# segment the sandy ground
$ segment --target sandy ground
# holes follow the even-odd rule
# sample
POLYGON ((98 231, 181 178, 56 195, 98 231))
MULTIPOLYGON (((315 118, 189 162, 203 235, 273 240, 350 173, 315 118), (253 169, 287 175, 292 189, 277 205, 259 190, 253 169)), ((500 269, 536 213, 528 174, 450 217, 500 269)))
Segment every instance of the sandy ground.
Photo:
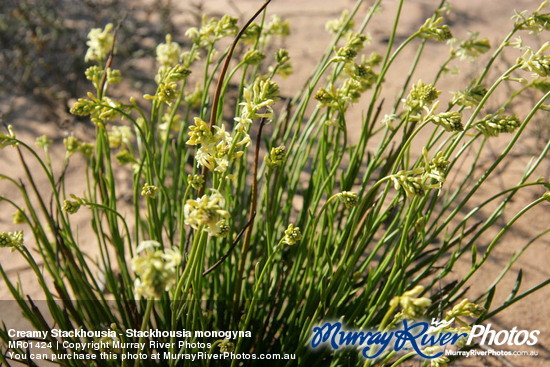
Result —
MULTIPOLYGON (((342 9, 352 7, 355 1, 304 0, 300 1, 274 0, 268 11, 291 21, 292 35, 282 44, 289 50, 293 60, 295 75, 281 83, 282 93, 289 95, 303 84, 331 38, 324 30, 325 21, 339 16, 342 9)), ((546 287, 535 294, 512 306, 491 320, 494 330, 509 330, 515 327, 521 330, 540 330, 539 344, 526 350, 539 352, 539 357, 523 357, 464 359, 457 362, 455 366, 550 366, 550 308, 547 303, 550 288, 546 287)), ((465 38, 470 30, 479 31, 481 36, 489 39, 494 47, 512 27, 510 19, 516 9, 537 9, 539 1, 465 0, 451 1, 453 12, 447 19, 456 38, 465 38)), ((63 157, 62 139, 69 131, 85 135, 90 131, 81 124, 72 125, 66 130, 60 128, 59 119, 72 119, 60 110, 53 115, 28 97, 2 95, 0 107, 5 120, 15 126, 19 137, 31 144, 38 135, 47 133, 59 145, 51 151, 54 157, 63 157)), ((506 265, 509 258, 539 233, 548 228, 548 206, 542 205, 522 218, 516 227, 501 240, 493 256, 480 273, 470 281, 471 298, 484 292, 506 265)), ((505 300, 513 285, 519 269, 523 271, 522 291, 550 278, 550 237, 546 236, 533 243, 512 268, 495 297, 495 305, 505 300)), ((518 181, 528 160, 529 153, 549 141, 548 114, 546 114, 546 125, 534 126, 513 152, 513 161, 501 172, 490 180, 496 192, 518 181)), ((398 41, 418 28, 431 13, 438 1, 412 0, 406 2, 403 12, 403 20, 398 29, 398 41)), ((41 299, 41 293, 34 281, 34 276, 21 259, 6 249, 0 249, 0 260, 10 276, 14 279, 18 277, 24 285, 25 292, 35 299, 41 299)), ((396 5, 396 1, 383 1, 384 9, 368 28, 373 40, 367 51, 383 51, 396 5)), ((204 10, 213 15, 225 13, 244 16, 252 13, 259 3, 255 0, 231 1, 218 0, 205 2, 204 10)), ((389 73, 386 92, 390 97, 395 90, 400 89, 416 49, 412 47, 401 56, 389 73)), ((484 64, 482 60, 467 64, 458 76, 449 76, 442 81, 440 88, 446 90, 464 89, 464 76, 484 64)), ((182 39, 189 18, 189 5, 183 2, 174 6, 171 15, 177 30, 174 39, 182 39)), ((507 221, 525 205, 540 196, 541 191, 527 190, 518 195, 506 210, 505 217, 507 221)), ((23 175, 16 156, 6 149, 1 152, 2 172, 8 171, 14 177, 23 175)), ((447 57, 448 47, 444 45, 429 46, 423 58, 424 65, 433 65, 447 57)), ((487 167, 505 146, 506 138, 493 142, 482 164, 487 167)), ((74 192, 84 191, 78 178, 79 161, 74 161, 71 167, 70 184, 74 192)), ((362 106, 360 102, 351 112, 349 129, 352 134, 359 129, 362 106)), ((0 216, 2 231, 18 229, 11 224, 11 211, 2 206, 0 216)), ((493 232, 479 240, 478 247, 486 246, 505 222, 497 222, 493 232)), ((427 66, 414 75, 413 80, 433 78, 434 70, 427 66)), ((455 269, 455 279, 461 279, 469 268, 469 264, 461 263, 455 269)), ((550 177, 550 161, 546 160, 535 176, 550 177)), ((469 210, 494 192, 485 190, 478 193, 469 210)), ((6 182, 0 182, 1 194, 9 197, 13 191, 6 182)), ((0 284, 0 299, 10 299, 8 289, 0 284)), ((17 316, 0 309, 0 319, 7 320, 17 316)), ((82 231, 87 231, 84 217, 78 224, 82 231)), ((495 349, 514 350, 514 347, 502 346, 495 349)), ((140 67, 147 68, 152 64, 143 61, 140 67)), ((363 5, 359 14, 366 14, 367 7, 363 5)), ((462 170, 467 170, 469 161, 465 160, 462 170)), ((46 185, 46 180, 40 179, 38 185, 46 185)), ((150 45, 152 41, 145 37, 144 42, 150 45)), ((489 213, 481 212, 480 219, 489 213)))

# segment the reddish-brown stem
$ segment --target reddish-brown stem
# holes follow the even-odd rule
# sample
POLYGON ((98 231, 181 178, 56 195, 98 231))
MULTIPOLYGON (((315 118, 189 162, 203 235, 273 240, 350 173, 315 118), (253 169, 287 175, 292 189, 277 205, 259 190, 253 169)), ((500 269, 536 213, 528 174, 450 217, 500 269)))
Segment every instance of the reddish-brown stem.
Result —
MULTIPOLYGON (((212 107, 209 126, 212 131, 216 122, 219 106, 219 102, 224 80, 235 48, 239 40, 242 36, 246 30, 254 20, 267 6, 272 0, 267 0, 259 9, 248 21, 241 29, 235 38, 231 46, 227 55, 218 80, 214 97, 212 107)), ((207 168, 203 165, 201 173, 206 181, 207 168)), ((205 187, 207 185, 203 185, 200 189, 198 195, 200 197, 204 195, 205 187)))
POLYGON ((109 55, 107 61, 105 65, 103 74, 99 85, 99 89, 98 92, 99 98, 102 98, 107 76, 107 71, 111 66, 113 58, 115 45, 116 41, 116 37, 119 29, 120 28, 122 23, 126 17, 126 14, 119 22, 116 27, 113 34, 113 41, 109 55))
POLYGON ((240 307, 240 297, 242 286, 242 281, 246 256, 250 246, 250 242, 253 228, 253 220, 256 213, 257 199, 257 176, 262 130, 265 123, 265 118, 262 118, 260 122, 259 131, 258 129, 255 151, 253 174, 252 181, 251 200, 249 212, 249 222, 251 222, 247 229, 241 252, 241 258, 240 256, 234 287, 234 310, 235 323, 237 323, 240 307))

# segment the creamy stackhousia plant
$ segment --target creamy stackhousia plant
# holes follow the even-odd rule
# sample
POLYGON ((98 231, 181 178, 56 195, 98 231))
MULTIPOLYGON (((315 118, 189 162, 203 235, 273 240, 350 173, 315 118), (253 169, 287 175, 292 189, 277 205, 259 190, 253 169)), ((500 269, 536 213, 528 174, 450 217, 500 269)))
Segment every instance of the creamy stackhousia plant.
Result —
MULTIPOLYGON (((496 47, 474 32, 465 40, 455 40, 443 17, 449 9, 445 0, 418 30, 397 44, 396 33, 404 0, 399 1, 386 50, 380 54, 369 50, 368 26, 382 3, 378 0, 364 14, 361 2, 325 27, 333 35, 326 52, 314 67, 304 87, 292 98, 281 98, 278 87, 293 70, 290 52, 272 46, 290 33, 291 25, 264 7, 246 24, 228 15, 218 18, 203 17, 202 26, 185 31, 190 46, 184 49, 169 36, 157 48, 156 90, 126 100, 109 97, 109 91, 124 77, 116 67, 116 26, 110 25, 89 32, 86 76, 94 89, 72 106, 71 113, 90 118, 97 134, 84 141, 70 135, 64 141, 66 152, 61 173, 53 169, 49 137, 39 136, 34 144, 19 140, 11 126, 0 137, 1 148, 16 151, 26 176, 21 180, 4 172, 0 177, 18 189, 19 197, 2 197, 2 210, 14 210, 14 227, 0 234, 0 245, 14 251, 2 263, 20 255, 31 267, 48 306, 40 309, 25 294, 26 285, 9 277, 1 264, 0 271, 17 304, 34 329, 44 332, 52 353, 62 356, 75 352, 65 345, 92 345, 102 341, 103 348, 83 348, 90 354, 109 353, 104 365, 151 365, 155 361, 114 359, 119 353, 162 354, 181 357, 158 363, 171 366, 196 364, 182 356, 196 353, 294 353, 297 359, 283 362, 292 365, 397 365, 417 356, 415 351, 382 350, 375 358, 364 358, 357 349, 310 348, 314 328, 325 320, 339 320, 346 329, 391 330, 403 322, 433 318, 443 323, 440 332, 462 335, 456 346, 463 347, 473 324, 479 324, 549 283, 520 291, 521 276, 506 302, 493 305, 493 294, 520 253, 514 256, 488 289, 473 299, 467 292, 470 279, 484 265, 506 232, 528 211, 550 199, 547 182, 532 176, 550 149, 549 142, 533 157, 520 181, 499 192, 479 203, 475 196, 500 167, 536 115, 549 107, 543 104, 550 93, 548 43, 536 50, 520 39, 523 34, 540 34, 550 30, 550 16, 543 3, 538 10, 516 12, 504 39, 496 47), (484 54, 491 55, 473 78, 459 82, 448 105, 441 102, 440 79, 452 69, 484 54), (407 47, 419 49, 394 101, 380 97, 397 56, 407 47), (448 42, 451 52, 431 81, 416 79, 423 50, 438 42, 448 42), (482 251, 476 243, 508 211, 507 204, 522 190, 540 195, 514 215, 482 251), (505 147, 489 166, 462 172, 458 164, 472 150, 474 168, 490 139, 503 139, 505 147), (95 259, 88 256, 73 222, 75 212, 89 216, 99 254, 95 259), (66 166, 78 153, 85 159, 85 192, 75 192, 67 183, 66 166), (122 202, 115 171, 127 169, 133 176, 132 205, 122 202), (356 141, 348 140, 349 110, 359 99, 364 109, 356 141), (63 343, 48 330, 109 331, 106 339, 69 331, 63 343), (235 331, 237 338, 195 338, 196 330, 235 331), (536 96, 529 109, 515 116, 514 101, 527 94, 536 96), (458 276, 452 272, 458 261, 471 262, 470 272, 458 276), (503 55, 516 55, 516 61, 500 74, 503 55), (414 142, 419 133, 429 137, 423 149, 414 142), (45 176, 51 187, 37 187, 37 176, 45 176), (227 95, 236 89, 237 103, 229 105, 227 95), (218 41, 225 38, 234 42, 224 50, 218 41), (486 208, 489 213, 480 223, 475 218, 486 208), (495 108, 502 91, 509 97, 495 108), (196 85, 188 83, 190 73, 196 75, 196 85), (453 186, 448 183, 449 174, 457 175, 453 186), (37 162, 39 169, 29 169, 31 159, 37 162), (190 335, 182 345, 177 335, 190 335)), ((3 324, 0 337, 4 341, 0 361, 7 364, 11 356, 26 356, 27 350, 11 343, 14 334, 3 324)), ((451 361, 434 348, 421 351, 428 365, 443 366, 451 361)), ((69 359, 68 365, 85 365, 84 361, 69 359)), ((238 366, 239 359, 217 362, 238 366)))

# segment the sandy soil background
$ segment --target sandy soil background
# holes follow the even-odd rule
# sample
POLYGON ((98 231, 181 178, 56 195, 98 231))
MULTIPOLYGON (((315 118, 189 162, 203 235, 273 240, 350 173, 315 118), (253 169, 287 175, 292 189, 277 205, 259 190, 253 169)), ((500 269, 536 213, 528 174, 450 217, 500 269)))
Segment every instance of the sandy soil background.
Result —
MULTIPOLYGON (((127 61, 117 60, 124 72, 139 75, 133 81, 117 88, 114 93, 122 96, 139 95, 135 90, 152 86, 145 78, 154 75, 154 48, 166 32, 171 32, 175 40, 183 43, 185 30, 197 21, 197 15, 204 11, 212 16, 227 13, 245 18, 255 10, 260 2, 256 0, 231 1, 227 0, 206 1, 197 3, 164 1, 156 4, 141 0, 126 4, 120 1, 89 1, 99 6, 111 6, 111 10, 103 8, 96 25, 90 17, 66 19, 72 26, 82 31, 74 37, 81 37, 85 48, 85 36, 90 26, 102 26, 123 11, 128 11, 135 24, 128 26, 119 38, 123 52, 129 52, 134 59, 127 61)), ((89 123, 77 120, 66 112, 73 99, 84 94, 86 87, 74 73, 83 71, 83 64, 75 61, 59 85, 50 78, 43 77, 44 84, 41 89, 35 86, 25 92, 20 90, 5 90, 11 68, 8 62, 0 67, 4 79, 0 97, 0 113, 4 122, 13 124, 19 138, 32 144, 36 136, 47 134, 57 143, 52 149, 52 157, 62 157, 64 153, 62 138, 71 133, 90 141, 92 131, 89 123), (55 94, 55 98, 45 98, 49 91, 55 94), (62 89, 61 84, 71 86, 62 89)), ((339 17, 342 9, 352 7, 356 1, 303 0, 299 1, 274 0, 269 9, 269 14, 277 14, 291 21, 291 36, 282 43, 290 52, 296 74, 281 83, 282 94, 290 95, 303 85, 330 40, 330 35, 323 30, 327 20, 339 17)), ((550 289, 546 287, 506 310, 492 320, 493 327, 498 330, 514 328, 541 331, 538 344, 528 349, 540 352, 537 358, 524 357, 467 359, 456 362, 456 366, 550 366, 550 308, 548 304, 550 289)), ((456 38, 466 38, 469 31, 479 31, 481 37, 488 38, 494 47, 512 27, 511 17, 516 9, 535 10, 540 2, 536 0, 510 1, 484 0, 451 1, 452 11, 447 20, 456 38)), ((516 227, 501 240, 493 256, 480 274, 470 281, 471 298, 483 292, 506 266, 509 258, 541 231, 548 228, 549 205, 542 205, 521 219, 516 227)), ((495 191, 479 192, 470 209, 494 192, 510 186, 519 180, 530 155, 549 141, 550 120, 547 112, 541 120, 535 121, 513 152, 512 159, 505 168, 491 179, 495 191)), ((512 268, 495 298, 495 304, 500 304, 507 296, 513 285, 519 269, 523 270, 523 290, 550 278, 550 237, 546 236, 535 242, 512 268)), ((410 0, 405 3, 402 22, 398 30, 398 41, 415 31, 433 11, 440 1, 410 0)), ((7 249, 0 249, 0 261, 12 279, 20 278, 26 292, 35 299, 41 299, 41 292, 34 283, 34 277, 23 261, 7 249)), ((365 52, 384 51, 397 1, 383 1, 384 10, 376 17, 368 28, 373 40, 365 52)), ((386 92, 390 99, 395 90, 400 89, 416 49, 412 46, 398 60, 389 73, 386 92)), ((412 78, 429 80, 435 75, 433 66, 447 57, 448 45, 429 45, 422 60, 425 66, 412 78)), ((482 68, 486 58, 473 63, 465 62, 459 75, 445 77, 439 87, 444 90, 457 90, 466 87, 465 80, 474 70, 482 68)), ((505 218, 509 220, 520 209, 541 195, 540 191, 526 190, 519 194, 506 210, 505 218)), ((7 149, 0 152, 2 172, 8 172, 13 176, 23 176, 15 154, 7 149)), ((83 182, 78 178, 79 164, 78 159, 71 164, 69 180, 72 190, 77 193, 84 191, 83 182)), ((362 104, 358 103, 351 112, 349 128, 351 139, 360 128, 362 104)), ((488 166, 500 152, 507 139, 492 140, 487 154, 482 163, 488 166)), ((20 229, 11 224, 11 210, 2 204, 0 211, 0 223, 3 232, 20 229)), ((501 221, 490 234, 479 240, 478 247, 486 246, 505 223, 501 221)), ((548 179, 550 175, 550 159, 540 167, 537 174, 548 179)), ((469 264, 458 264, 455 270, 455 278, 460 279, 469 268, 469 264)), ((14 193, 8 184, 0 181, 0 194, 9 197, 14 193)), ((86 219, 82 218, 79 224, 83 240, 88 232, 86 219)), ((10 295, 4 284, 0 284, 0 299, 9 299, 10 295)), ((16 317, 13 313, 0 309, 0 320, 16 317)), ((360 14, 365 14, 371 1, 360 9, 360 14)), ((520 104, 516 111, 521 117, 525 112, 520 104)), ((470 169, 466 159, 461 170, 470 169)), ((513 350, 508 345, 496 349, 513 350)), ((82 6, 82 11, 90 11, 90 7, 82 6)), ((46 184, 45 180, 39 181, 40 186, 46 184)), ((480 219, 489 213, 481 212, 480 219)), ((543 43, 534 39, 534 45, 543 43)), ((497 67, 502 71, 507 65, 497 67)))

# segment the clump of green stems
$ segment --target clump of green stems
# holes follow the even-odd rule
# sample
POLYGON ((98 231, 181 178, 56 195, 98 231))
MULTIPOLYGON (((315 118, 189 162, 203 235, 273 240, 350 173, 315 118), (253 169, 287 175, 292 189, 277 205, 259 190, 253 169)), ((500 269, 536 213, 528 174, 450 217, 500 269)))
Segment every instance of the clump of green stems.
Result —
MULTIPOLYGON (((454 41, 452 51, 431 82, 414 80, 426 46, 453 37, 441 16, 444 0, 419 30, 397 45, 396 34, 404 1, 400 0, 384 55, 366 53, 366 29, 381 4, 378 0, 361 16, 361 2, 328 27, 334 36, 303 88, 291 99, 281 100, 277 86, 292 69, 287 51, 271 49, 269 41, 288 34, 288 24, 279 18, 268 18, 266 4, 240 29, 235 18, 205 19, 201 28, 188 31, 192 46, 184 52, 169 36, 157 51, 160 64, 156 92, 126 103, 108 98, 108 87, 121 79, 113 53, 117 27, 95 30, 96 50, 86 56, 97 64, 86 71, 96 90, 73 107, 73 113, 91 117, 97 131, 92 143, 66 138, 67 152, 60 175, 53 170, 46 136, 36 140, 44 155, 9 131, 0 138, 2 148, 16 150, 26 175, 25 181, 1 174, 20 191, 20 198, 2 197, 4 207, 11 206, 24 227, 24 242, 18 233, 4 231, 1 244, 14 250, 13 256, 23 256, 33 271, 48 303, 47 311, 39 310, 20 285, 9 278, 0 263, 0 273, 24 315, 36 329, 116 330, 124 342, 147 341, 147 337, 128 339, 123 330, 250 330, 252 335, 227 342, 211 340, 213 353, 219 346, 237 353, 296 353, 298 365, 398 365, 416 356, 388 351, 375 360, 364 360, 356 350, 311 350, 307 347, 312 328, 323 320, 344 319, 348 328, 385 329, 406 315, 438 318, 464 300, 469 279, 483 266, 502 237, 522 215, 547 200, 548 195, 524 205, 481 252, 476 244, 506 212, 507 205, 520 190, 545 191, 549 183, 531 178, 550 148, 550 142, 531 160, 519 182, 485 200, 464 211, 510 153, 550 93, 541 87, 550 70, 545 46, 537 53, 513 38, 525 31, 545 32, 548 28, 543 6, 533 13, 518 13, 509 35, 492 52, 488 41, 474 36, 464 42, 454 41), (452 62, 493 52, 482 71, 466 84, 446 107, 439 103, 438 83, 452 62), (393 101, 381 97, 396 58, 407 47, 419 47, 399 94, 393 101), (86 255, 70 215, 87 211, 100 254, 97 262, 86 255), (86 162, 86 193, 72 192, 65 182, 72 154, 82 154, 86 162), (362 97, 366 102, 358 138, 352 145, 348 137, 348 108, 362 97), (131 167, 134 191, 131 207, 120 202, 115 171, 131 167), (507 145, 487 169, 477 169, 488 139, 498 139, 508 133, 507 145), (509 113, 515 100, 534 89, 544 90, 522 118, 509 113), (495 64, 514 46, 523 49, 523 55, 505 72, 495 77, 495 64), (232 119, 223 115, 230 84, 237 78, 238 102, 232 119), (471 150, 475 152, 471 170, 458 173, 453 187, 445 179, 471 150), (499 108, 488 110, 488 103, 505 85, 514 90, 499 108), (453 266, 470 256, 472 269, 457 280, 453 266), (430 136, 423 150, 412 143, 419 134, 430 136), (233 45, 217 51, 219 38, 234 37, 233 45), (37 187, 36 175, 46 175, 50 188, 37 187), (195 89, 187 83, 190 73, 202 75, 195 89), (416 308, 408 310, 401 301, 415 296, 416 308), (41 172, 31 171, 28 159, 37 161, 41 172), (231 55, 239 48, 246 52, 241 61, 231 55), (479 222, 479 214, 486 209, 491 212, 479 222)), ((548 229, 523 246, 489 288, 470 302, 478 305, 469 324, 488 319, 550 282, 546 281, 520 293, 521 272, 509 297, 501 306, 492 303, 496 289, 518 256, 548 229)), ((199 350, 172 347, 162 351, 191 353, 199 350)), ((192 365, 191 361, 170 360, 163 365, 192 365)), ((4 325, 0 337, 6 344, 10 338, 4 325)), ((0 361, 7 363, 7 347, 2 348, 0 361)), ((123 365, 150 364, 154 362, 124 361, 123 365)), ((105 365, 119 365, 120 361, 105 361, 105 365)), ((84 365, 75 359, 69 365, 84 365)), ((69 353, 63 347, 55 353, 69 353)))

